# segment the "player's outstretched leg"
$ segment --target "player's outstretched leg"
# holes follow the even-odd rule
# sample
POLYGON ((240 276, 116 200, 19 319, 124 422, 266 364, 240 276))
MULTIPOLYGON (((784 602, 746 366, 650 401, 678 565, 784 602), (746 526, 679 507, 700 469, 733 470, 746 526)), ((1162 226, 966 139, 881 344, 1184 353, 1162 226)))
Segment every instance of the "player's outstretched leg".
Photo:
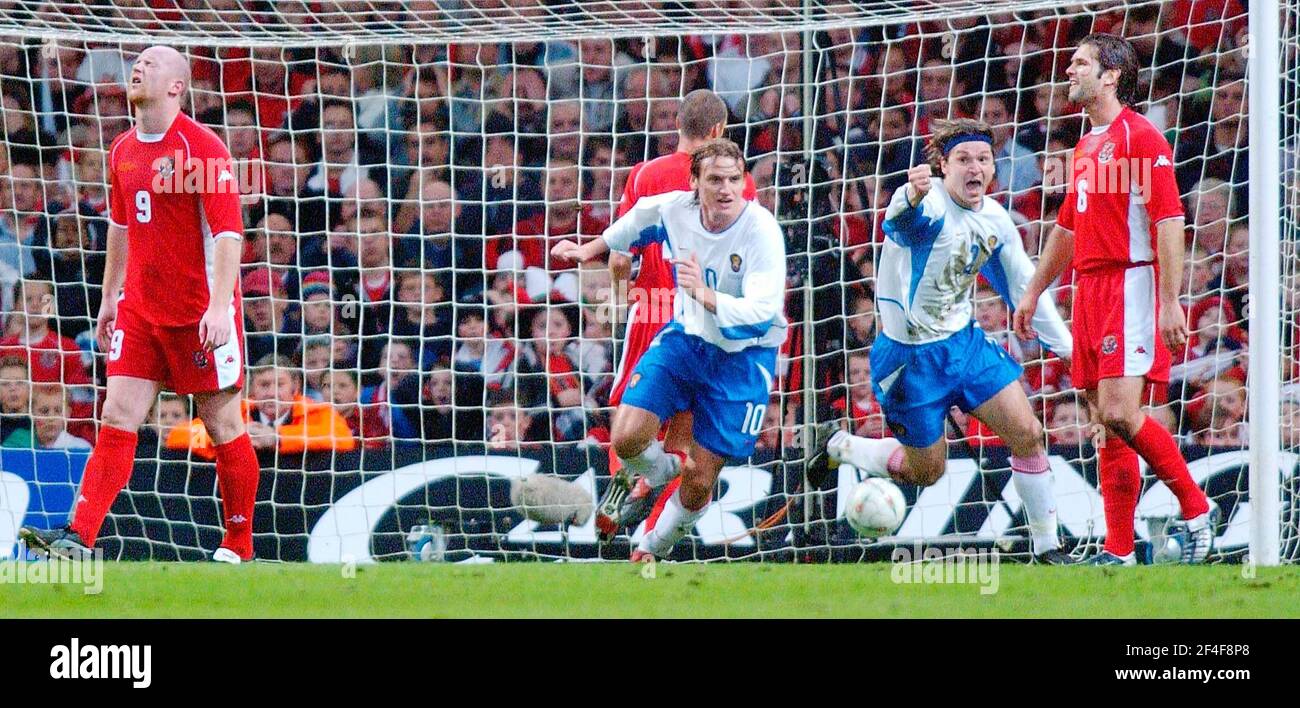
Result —
POLYGON ((104 520, 116 497, 129 481, 134 463, 138 428, 147 415, 159 391, 159 384, 155 381, 127 376, 112 376, 108 378, 106 397, 101 415, 101 425, 95 446, 85 466, 80 487, 69 524, 62 529, 48 530, 26 527, 20 528, 20 537, 34 550, 70 555, 89 552, 93 547, 104 520))
POLYGON ((837 430, 825 440, 825 456, 829 465, 836 466, 846 462, 868 475, 888 478, 900 474, 904 467, 904 445, 895 438, 872 439, 856 436, 842 430, 837 430))
POLYGON ((707 508, 712 494, 714 484, 723 464, 723 458, 706 451, 697 445, 692 447, 692 455, 684 461, 680 486, 667 501, 653 528, 649 530, 631 556, 631 562, 644 562, 668 556, 677 542, 692 530, 707 508))
POLYGON ((1009 446, 1013 485, 1024 506, 1029 525, 1034 562, 1050 565, 1066 565, 1074 563, 1074 559, 1062 550, 1058 532, 1056 505, 1052 488, 1049 463, 1044 446, 1042 425, 1034 413, 1018 380, 1005 385, 997 394, 972 410, 972 414, 991 428, 1009 446))
POLYGON ((881 477, 919 486, 930 486, 942 477, 946 467, 947 441, 942 437, 925 447, 911 447, 894 438, 877 439, 860 437, 838 429, 838 423, 829 423, 819 427, 818 438, 822 447, 810 456, 810 482, 824 472, 820 469, 823 464, 833 468, 847 462, 869 476, 881 477))
MULTIPOLYGON (((647 531, 653 527, 652 518, 657 519, 656 509, 661 513, 669 499, 675 491, 680 480, 678 476, 661 485, 654 486, 644 476, 635 481, 618 512, 618 524, 632 532, 643 520, 648 522, 647 531)), ((690 449, 693 442, 692 429, 694 417, 689 411, 683 411, 673 416, 667 424, 663 441, 666 450, 671 454, 690 449)))
POLYGON ((661 487, 665 485, 680 473, 686 455, 682 452, 665 450, 664 443, 655 439, 662 421, 654 412, 626 404, 621 404, 615 415, 614 427, 611 435, 613 447, 621 463, 632 479, 643 476, 651 487, 661 487))

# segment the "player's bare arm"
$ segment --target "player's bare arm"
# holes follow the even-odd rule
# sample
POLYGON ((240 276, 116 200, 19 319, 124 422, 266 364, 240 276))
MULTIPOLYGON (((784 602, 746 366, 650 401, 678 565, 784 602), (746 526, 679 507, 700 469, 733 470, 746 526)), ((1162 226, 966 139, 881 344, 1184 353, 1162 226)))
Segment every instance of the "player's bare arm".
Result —
POLYGON ((199 324, 199 337, 205 349, 211 351, 224 345, 229 341, 232 334, 232 321, 229 314, 242 247, 242 240, 235 238, 220 238, 215 245, 214 256, 213 280, 209 304, 199 324))
POLYGON ((1188 328, 1185 315, 1178 298, 1181 285, 1184 259, 1184 218, 1169 218, 1157 224, 1157 260, 1159 271, 1158 293, 1160 310, 1157 326, 1160 334, 1171 352, 1179 352, 1186 342, 1188 337, 1188 328))
POLYGON ((603 239, 593 239, 580 246, 574 240, 564 239, 551 248, 552 257, 558 259, 565 259, 583 262, 596 258, 608 251, 608 246, 603 239))
POLYGON ((116 225, 110 224, 108 229, 101 301, 96 327, 96 342, 101 351, 109 351, 117 315, 117 297, 125 282, 128 242, 126 229, 116 225))
POLYGON ((1017 336, 1026 339, 1033 339, 1037 336, 1032 325, 1033 318, 1038 306, 1038 299, 1050 284, 1056 280, 1069 265, 1073 256, 1074 233, 1057 224, 1051 232, 1038 262, 1036 270, 1028 285, 1025 293, 1015 310, 1013 317, 1013 326, 1017 336))
POLYGON ((642 199, 630 210, 608 227, 602 238, 592 239, 581 245, 570 239, 563 240, 553 246, 550 253, 555 258, 561 258, 584 262, 598 257, 609 251, 627 254, 640 231, 646 227, 658 223, 660 219, 659 207, 669 195, 658 195, 654 197, 642 199))

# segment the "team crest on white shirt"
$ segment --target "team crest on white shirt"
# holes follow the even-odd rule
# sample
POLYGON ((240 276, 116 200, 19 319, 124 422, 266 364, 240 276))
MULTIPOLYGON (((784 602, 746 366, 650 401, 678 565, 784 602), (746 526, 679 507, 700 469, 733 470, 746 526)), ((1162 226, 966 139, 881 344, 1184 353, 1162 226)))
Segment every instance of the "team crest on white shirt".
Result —
POLYGON ((1102 147, 1098 155, 1097 162, 1103 164, 1107 163, 1112 159, 1115 148, 1115 144, 1108 140, 1102 147))
POLYGON ((736 253, 730 254, 730 264, 733 271, 738 273, 740 271, 742 263, 742 259, 740 255, 736 253))

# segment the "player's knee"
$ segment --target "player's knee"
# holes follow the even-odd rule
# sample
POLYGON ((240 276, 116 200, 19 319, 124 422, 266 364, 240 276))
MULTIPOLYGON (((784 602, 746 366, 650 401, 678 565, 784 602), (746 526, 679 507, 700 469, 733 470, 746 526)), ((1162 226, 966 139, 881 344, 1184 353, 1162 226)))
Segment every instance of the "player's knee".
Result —
POLYGON ((245 428, 242 419, 236 418, 232 420, 224 417, 218 417, 211 420, 205 420, 204 425, 215 444, 223 444, 232 440, 243 434, 245 428))
POLYGON ((111 397, 105 400, 101 412, 101 423, 110 427, 131 432, 137 430, 147 413, 141 413, 133 406, 125 402, 119 397, 111 397))
POLYGON ((1099 415, 1101 423, 1110 431, 1126 438, 1130 438, 1137 433, 1138 412, 1123 404, 1103 403, 1100 408, 1099 415))
POLYGON ((611 443, 616 453, 620 458, 627 459, 640 455, 649 445, 650 440, 643 435, 634 426, 616 426, 611 433, 611 443))
POLYGON ((1029 423, 1020 430, 1011 438, 1007 440, 1008 446, 1013 454, 1023 457, 1029 457, 1045 451, 1043 441, 1044 429, 1040 421, 1036 418, 1031 418, 1029 423))

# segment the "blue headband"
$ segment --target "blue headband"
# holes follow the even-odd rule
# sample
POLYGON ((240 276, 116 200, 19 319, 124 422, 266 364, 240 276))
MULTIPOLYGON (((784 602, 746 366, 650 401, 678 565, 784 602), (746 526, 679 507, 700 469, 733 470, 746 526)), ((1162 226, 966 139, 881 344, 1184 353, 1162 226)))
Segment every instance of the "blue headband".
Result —
POLYGON ((966 132, 955 135, 947 140, 942 149, 942 156, 947 157, 951 150, 961 143, 975 141, 982 142, 991 146, 992 142, 991 137, 982 133, 966 132))

